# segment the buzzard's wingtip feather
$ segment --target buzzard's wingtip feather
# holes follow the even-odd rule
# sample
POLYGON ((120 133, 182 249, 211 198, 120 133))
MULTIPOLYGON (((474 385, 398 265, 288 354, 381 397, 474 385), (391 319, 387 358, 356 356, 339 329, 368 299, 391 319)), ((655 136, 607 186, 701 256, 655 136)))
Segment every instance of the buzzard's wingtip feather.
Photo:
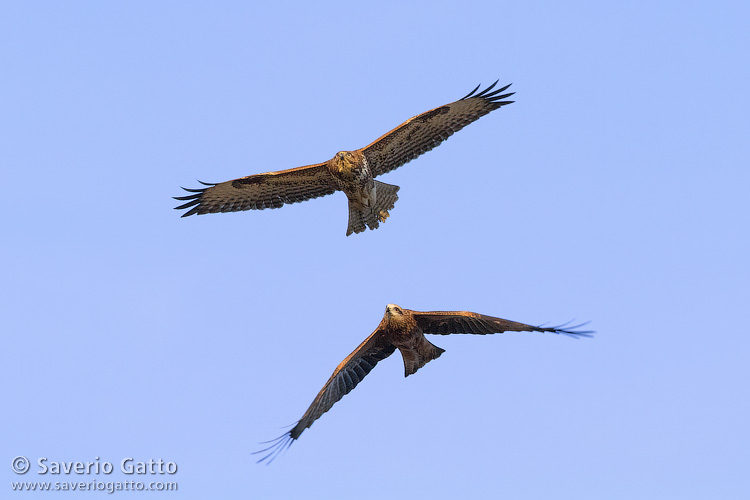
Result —
POLYGON ((199 204, 198 206, 193 207, 193 208, 181 216, 182 218, 187 217, 194 214, 200 214, 199 210, 200 208, 199 204))
POLYGON ((485 94, 483 97, 487 99, 494 98, 501 98, 511 94, 506 94, 505 96, 495 97, 498 94, 502 92, 502 89, 499 89, 492 92, 485 94))
POLYGON ((172 197, 173 199, 182 201, 187 200, 194 200, 201 197, 203 193, 199 193, 195 194, 177 197, 172 197))
POLYGON ((188 192, 193 193, 202 193, 206 191, 206 188, 200 188, 196 189, 186 188, 182 187, 182 189, 188 192))
POLYGON ((196 205, 200 203, 200 200, 196 199, 192 199, 186 203, 177 207, 174 208, 177 209, 186 209, 192 206, 196 205))
MULTIPOLYGON (((179 201, 186 201, 188 202, 173 208, 177 210, 187 209, 196 205, 198 205, 184 214, 180 217, 186 217, 197 213, 200 214, 199 209, 202 197, 208 188, 186 188, 181 186, 182 189, 187 192, 192 194, 184 196, 174 197, 172 198, 179 201)), ((198 180, 197 180, 201 185, 212 187, 217 185, 214 183, 208 183, 198 180)))
POLYGON ((477 94, 477 90, 481 87, 481 84, 479 85, 468 94, 459 100, 465 100, 471 98, 480 98, 495 103, 500 106, 511 103, 514 101, 507 102, 503 101, 499 101, 514 94, 514 93, 499 95, 513 84, 509 84, 499 89, 493 90, 495 86, 499 83, 499 79, 477 94))
POLYGON ((491 89, 495 87, 495 85, 499 82, 499 78, 498 80, 485 89, 475 96, 476 97, 487 97, 487 94, 491 89))
POLYGON ((480 88, 481 84, 481 83, 475 87, 472 91, 462 98, 459 100, 463 100, 466 99, 470 97, 480 88))

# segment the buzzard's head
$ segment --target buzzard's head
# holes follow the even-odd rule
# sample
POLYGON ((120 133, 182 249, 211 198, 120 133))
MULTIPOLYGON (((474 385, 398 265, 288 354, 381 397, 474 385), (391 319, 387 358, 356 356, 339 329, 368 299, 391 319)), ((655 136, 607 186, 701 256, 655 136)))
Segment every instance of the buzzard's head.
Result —
POLYGON ((349 151, 339 151, 333 158, 333 162, 337 169, 341 172, 347 171, 351 171, 357 162, 353 153, 349 151))

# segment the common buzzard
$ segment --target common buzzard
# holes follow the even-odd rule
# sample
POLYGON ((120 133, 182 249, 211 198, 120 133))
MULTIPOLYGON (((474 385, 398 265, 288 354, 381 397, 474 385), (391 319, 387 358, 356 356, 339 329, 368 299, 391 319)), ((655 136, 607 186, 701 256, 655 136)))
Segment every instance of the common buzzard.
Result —
POLYGON ((374 229, 388 217, 398 198, 399 187, 373 180, 378 176, 394 170, 437 146, 454 133, 492 111, 513 102, 503 100, 514 93, 501 94, 511 85, 492 91, 498 81, 477 94, 478 86, 463 98, 413 117, 365 147, 354 151, 342 151, 326 162, 290 169, 254 175, 216 184, 200 182, 207 188, 191 189, 183 188, 191 194, 174 198, 186 202, 175 209, 190 209, 181 216, 211 213, 241 211, 253 209, 280 208, 286 203, 295 203, 341 191, 347 195, 349 208, 347 235, 364 231, 367 227, 374 229))
POLYGON ((555 327, 534 326, 471 312, 459 311, 441 311, 423 312, 405 309, 393 304, 388 304, 383 319, 373 333, 339 364, 303 416, 289 432, 272 441, 272 445, 255 453, 268 453, 259 460, 270 462, 338 401, 353 389, 375 366, 379 361, 388 357, 397 349, 402 353, 406 378, 430 361, 439 357, 445 351, 426 340, 424 334, 446 335, 451 334, 490 334, 508 331, 526 331, 549 332, 577 337, 589 337, 595 332, 586 330, 576 330, 587 323, 566 328, 562 325, 555 327))

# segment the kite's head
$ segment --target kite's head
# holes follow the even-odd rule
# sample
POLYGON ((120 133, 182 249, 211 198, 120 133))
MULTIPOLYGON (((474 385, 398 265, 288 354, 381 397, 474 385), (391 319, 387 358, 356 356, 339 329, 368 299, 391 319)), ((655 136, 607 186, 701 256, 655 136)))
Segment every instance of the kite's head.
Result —
POLYGON ((386 307, 386 316, 389 317, 399 317, 403 316, 403 311, 398 305, 392 304, 388 304, 386 307))

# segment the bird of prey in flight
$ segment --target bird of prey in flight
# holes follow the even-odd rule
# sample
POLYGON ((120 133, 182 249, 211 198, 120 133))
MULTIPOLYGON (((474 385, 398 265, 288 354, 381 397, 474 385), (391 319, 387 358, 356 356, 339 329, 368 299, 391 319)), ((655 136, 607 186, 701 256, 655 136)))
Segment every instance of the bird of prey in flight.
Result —
POLYGON ((402 356, 407 377, 430 361, 439 357, 445 351, 426 340, 424 334, 446 335, 451 334, 477 334, 481 335, 514 331, 531 331, 564 334, 574 337, 590 337, 594 331, 576 330, 588 323, 565 328, 565 324, 555 327, 534 326, 466 311, 442 311, 422 312, 402 308, 394 304, 388 304, 383 318, 375 331, 338 365, 303 416, 289 432, 270 442, 271 446, 254 453, 266 453, 259 461, 270 462, 338 401, 347 394, 381 361, 398 349, 402 356))
POLYGON ((196 189, 182 188, 192 194, 173 198, 186 202, 175 209, 187 209, 183 217, 198 214, 241 211, 253 209, 279 208, 288 203, 294 203, 331 194, 340 189, 348 197, 349 217, 347 235, 363 232, 367 227, 374 229, 387 218, 397 199, 398 186, 387 184, 373 179, 407 163, 437 146, 454 133, 492 111, 514 101, 503 100, 514 93, 503 93, 510 85, 492 91, 497 82, 477 93, 479 86, 463 98, 413 117, 363 148, 352 151, 342 151, 326 162, 284 170, 264 173, 215 184, 200 182, 208 187, 196 189))

